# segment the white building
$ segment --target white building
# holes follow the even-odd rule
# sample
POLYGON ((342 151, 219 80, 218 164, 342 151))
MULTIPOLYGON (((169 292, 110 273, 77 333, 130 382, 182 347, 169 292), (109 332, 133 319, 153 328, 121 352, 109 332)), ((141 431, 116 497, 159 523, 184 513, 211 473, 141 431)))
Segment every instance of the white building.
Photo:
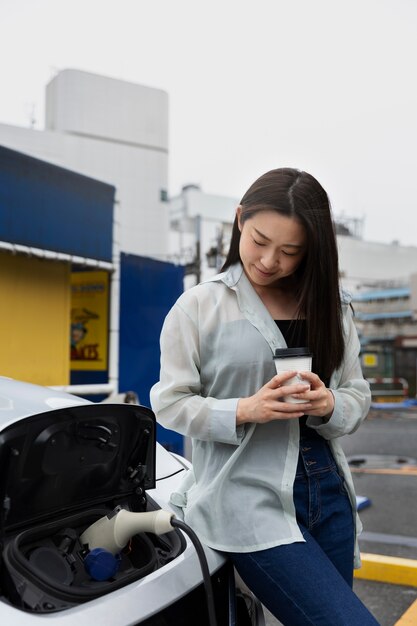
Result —
MULTIPOLYGON (((171 199, 168 206, 168 95, 164 91, 68 68, 58 73, 47 86, 45 131, 0 124, 0 144, 13 149, 114 185, 117 191, 118 244, 123 252, 170 260, 187 265, 194 274, 187 279, 186 286, 196 280, 195 269, 203 279, 220 267, 230 239, 231 229, 239 199, 205 193, 196 185, 186 185, 179 196, 171 199)), ((353 292, 380 284, 395 286, 407 284, 409 277, 417 268, 417 247, 368 242, 356 236, 338 235, 341 274, 344 287, 353 292)))
POLYGON ((45 131, 0 124, 0 144, 38 158, 114 185, 117 191, 117 215, 120 249, 127 253, 166 259, 168 249, 169 223, 167 204, 168 190, 168 95, 165 91, 76 70, 68 69, 58 73, 46 87, 45 131))
MULTIPOLYGON (((236 208, 240 199, 204 193, 198 185, 186 185, 180 195, 170 200, 170 220, 171 224, 170 245, 170 255, 183 263, 189 263, 194 260, 200 243, 201 275, 203 279, 212 275, 221 264, 228 247, 236 208), (207 253, 217 251, 217 263, 210 267, 207 261, 207 253)), ((355 235, 337 234, 340 270, 343 287, 352 293, 378 286, 396 286, 409 284, 410 276, 417 271, 417 247, 409 246, 402 246, 395 242, 390 244, 366 241, 355 235)), ((342 232, 347 232, 346 226, 350 221, 342 218, 343 225, 342 232)))
POLYGON ((217 272, 224 260, 224 254, 230 242, 231 232, 235 211, 239 201, 229 197, 204 193, 198 185, 189 184, 183 187, 181 194, 171 199, 169 203, 170 221, 170 257, 173 262, 186 265, 190 278, 186 278, 185 284, 186 288, 217 272))
POLYGON ((408 285, 411 275, 417 271, 417 246, 401 246, 398 242, 386 243, 367 241, 353 237, 338 235, 338 243, 340 270, 343 284, 349 291, 354 292, 365 290, 376 287, 394 287, 408 285))

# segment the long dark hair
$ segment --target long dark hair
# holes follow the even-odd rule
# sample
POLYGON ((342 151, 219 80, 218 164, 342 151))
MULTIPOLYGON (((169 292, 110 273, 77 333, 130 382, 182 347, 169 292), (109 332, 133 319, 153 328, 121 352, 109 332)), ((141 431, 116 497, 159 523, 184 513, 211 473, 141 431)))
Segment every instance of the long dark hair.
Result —
MULTIPOLYGON (((304 227, 307 239, 307 248, 305 256, 294 274, 295 292, 298 304, 298 317, 306 317, 308 346, 314 355, 314 369, 323 379, 328 379, 336 368, 341 364, 344 353, 344 345, 340 294, 337 244, 329 199, 326 192, 317 180, 306 172, 291 168, 282 168, 269 171, 256 180, 244 195, 241 201, 241 225, 259 211, 272 210, 288 217, 297 219, 304 227)), ((230 248, 222 270, 241 260, 239 251, 240 233, 236 216, 233 227, 230 248)))

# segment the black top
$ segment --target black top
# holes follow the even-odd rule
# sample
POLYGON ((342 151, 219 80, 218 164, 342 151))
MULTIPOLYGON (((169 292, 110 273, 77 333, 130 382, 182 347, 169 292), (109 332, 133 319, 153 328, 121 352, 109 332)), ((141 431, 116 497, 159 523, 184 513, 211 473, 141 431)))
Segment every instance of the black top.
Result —
POLYGON ((306 319, 285 320, 275 320, 275 321, 286 341, 288 348, 294 348, 307 346, 307 336, 306 319))

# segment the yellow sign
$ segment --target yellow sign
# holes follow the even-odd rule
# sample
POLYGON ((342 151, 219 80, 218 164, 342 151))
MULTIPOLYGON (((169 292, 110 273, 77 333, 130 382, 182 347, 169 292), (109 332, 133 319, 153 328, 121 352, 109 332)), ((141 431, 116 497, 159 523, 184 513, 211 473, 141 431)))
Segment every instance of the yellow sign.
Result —
POLYGON ((364 353, 362 357, 362 361, 364 366, 367 367, 377 367, 378 365, 378 355, 374 353, 364 353))
POLYGON ((109 287, 109 276, 107 272, 101 271, 93 271, 89 272, 75 272, 71 274, 71 346, 71 370, 107 370, 108 350, 108 315, 109 299, 108 295, 109 287))

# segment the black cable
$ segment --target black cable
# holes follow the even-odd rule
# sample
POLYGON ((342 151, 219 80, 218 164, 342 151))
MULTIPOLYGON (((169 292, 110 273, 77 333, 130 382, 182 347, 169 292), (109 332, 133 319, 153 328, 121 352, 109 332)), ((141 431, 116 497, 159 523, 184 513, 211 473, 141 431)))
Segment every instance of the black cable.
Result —
POLYGON ((184 522, 174 517, 170 520, 173 527, 177 527, 187 534, 191 540, 196 550, 199 560, 202 573, 206 595, 208 611, 209 623, 210 626, 217 626, 217 621, 215 611, 214 595, 210 575, 206 558, 202 544, 193 530, 184 522))
POLYGON ((173 476, 179 473, 184 471, 183 467, 182 469, 176 471, 170 474, 156 479, 155 482, 157 482, 161 480, 164 480, 173 476))

